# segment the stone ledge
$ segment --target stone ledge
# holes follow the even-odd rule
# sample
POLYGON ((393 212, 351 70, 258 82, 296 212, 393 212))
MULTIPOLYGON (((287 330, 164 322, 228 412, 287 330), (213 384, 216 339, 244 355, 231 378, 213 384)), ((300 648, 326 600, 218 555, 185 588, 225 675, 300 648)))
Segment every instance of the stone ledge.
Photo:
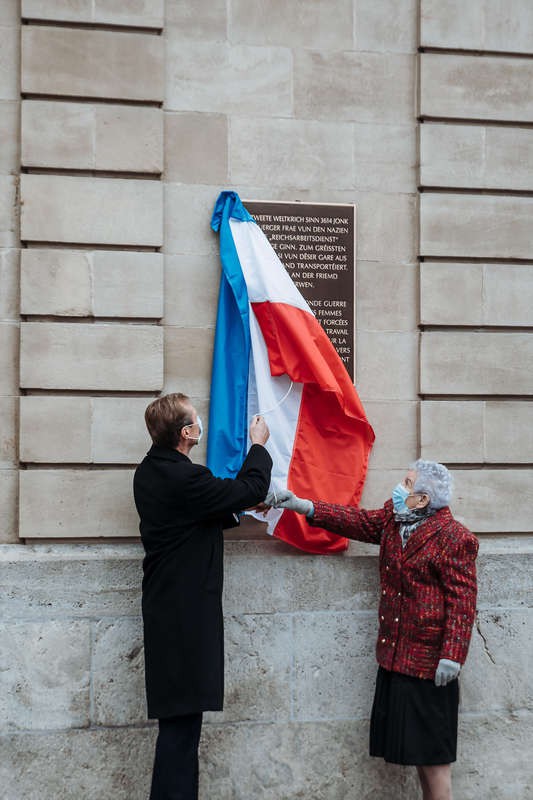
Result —
MULTIPOLYGON (((129 560, 136 561, 143 558, 144 552, 141 543, 78 544, 67 541, 63 543, 45 544, 34 543, 30 544, 0 544, 0 562, 49 561, 65 560, 70 561, 119 560, 129 560)), ((293 557, 303 559, 322 559, 326 561, 353 558, 378 557, 378 551, 376 546, 353 541, 345 553, 322 557, 304 553, 273 537, 259 541, 238 540, 225 542, 225 557, 254 556, 274 554, 278 556, 293 557)), ((513 556, 533 554, 533 535, 508 536, 495 534, 487 537, 480 536, 480 556, 498 555, 513 556)))

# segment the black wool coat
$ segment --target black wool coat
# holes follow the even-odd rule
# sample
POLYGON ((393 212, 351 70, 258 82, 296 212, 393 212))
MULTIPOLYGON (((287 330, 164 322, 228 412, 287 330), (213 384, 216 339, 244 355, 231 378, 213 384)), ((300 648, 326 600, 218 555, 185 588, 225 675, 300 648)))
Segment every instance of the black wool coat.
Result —
POLYGON ((215 478, 208 468, 194 463, 185 455, 175 450, 153 446, 136 470, 134 478, 134 497, 140 520, 141 539, 146 553, 143 563, 142 601, 148 718, 160 718, 212 710, 221 710, 223 705, 223 627, 222 604, 223 562, 223 529, 239 524, 234 514, 263 500, 268 490, 272 461, 266 449, 260 445, 252 445, 236 479, 215 478))

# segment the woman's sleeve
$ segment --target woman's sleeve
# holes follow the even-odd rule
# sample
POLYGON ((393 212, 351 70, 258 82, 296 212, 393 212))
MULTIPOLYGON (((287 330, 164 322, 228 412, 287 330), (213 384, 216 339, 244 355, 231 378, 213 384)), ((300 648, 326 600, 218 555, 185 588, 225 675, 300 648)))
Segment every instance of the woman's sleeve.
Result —
POLYGON ((386 507, 376 510, 369 511, 355 507, 330 504, 319 501, 313 501, 314 513, 313 518, 308 518, 309 524, 338 534, 347 538, 376 544, 380 543, 385 523, 388 517, 388 513, 386 507))
POLYGON ((444 560, 441 572, 441 578, 444 589, 445 613, 444 635, 441 648, 440 657, 455 661, 461 664, 465 662, 469 646, 473 624, 475 619, 477 594, 476 561, 479 545, 475 536, 468 531, 449 552, 444 560))

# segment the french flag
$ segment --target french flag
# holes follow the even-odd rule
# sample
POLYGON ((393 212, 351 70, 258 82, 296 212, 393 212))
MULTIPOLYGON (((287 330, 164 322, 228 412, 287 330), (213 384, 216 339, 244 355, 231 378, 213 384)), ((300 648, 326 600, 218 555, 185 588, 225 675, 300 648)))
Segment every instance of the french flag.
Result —
MULTIPOLYGON (((273 459, 271 490, 289 489, 300 497, 356 506, 361 496, 374 435, 356 391, 340 358, 308 305, 294 284, 265 236, 235 192, 223 191, 217 199, 211 223, 212 228, 219 233, 222 270, 213 360, 207 455, 208 466, 216 476, 235 478, 249 448, 248 429, 251 416, 261 413, 267 421, 271 434, 266 446, 273 459)), ((312 553, 332 553, 346 549, 348 540, 307 524, 303 517, 288 510, 271 509, 266 516, 268 532, 305 551, 312 553)))

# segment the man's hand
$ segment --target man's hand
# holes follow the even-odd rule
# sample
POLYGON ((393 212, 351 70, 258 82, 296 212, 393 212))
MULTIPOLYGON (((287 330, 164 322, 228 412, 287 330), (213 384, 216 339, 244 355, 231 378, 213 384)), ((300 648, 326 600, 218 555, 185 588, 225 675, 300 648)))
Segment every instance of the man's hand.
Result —
POLYGON ((312 514, 314 510, 313 504, 310 500, 299 498, 294 493, 287 489, 282 489, 276 492, 269 492, 265 500, 265 504, 277 508, 282 508, 294 511, 297 513, 308 516, 312 514))
POLYGON ((448 659, 440 659, 435 675, 435 686, 445 686, 451 681, 458 677, 461 668, 461 664, 448 659))
POLYGON ((269 429, 263 417, 257 415, 253 417, 250 427, 249 432, 251 443, 263 445, 267 442, 270 434, 269 429))

